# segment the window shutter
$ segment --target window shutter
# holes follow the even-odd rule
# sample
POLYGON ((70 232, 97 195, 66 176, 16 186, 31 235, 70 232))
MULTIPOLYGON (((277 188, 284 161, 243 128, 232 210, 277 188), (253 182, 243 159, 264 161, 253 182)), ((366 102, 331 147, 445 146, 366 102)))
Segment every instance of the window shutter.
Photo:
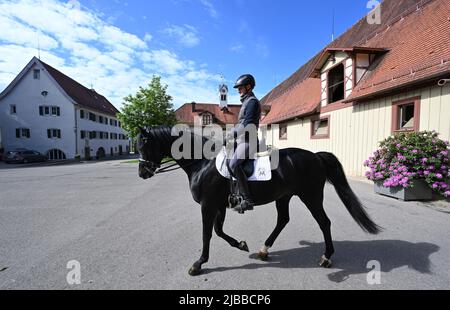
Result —
POLYGON ((57 107, 57 116, 61 116, 60 107, 57 107))
POLYGON ((30 138, 31 134, 30 131, 31 133, 30 129, 26 129, 26 132, 27 138, 30 138))
POLYGON ((43 106, 40 106, 39 109, 39 113, 42 117, 44 114, 44 110, 43 106))
POLYGON ((60 138, 61 140, 61 130, 57 130, 59 140, 60 138))
POLYGON ((48 129, 47 132, 48 138, 51 139, 52 138, 52 134, 50 129, 48 129))
POLYGON ((16 138, 20 138, 21 137, 20 133, 21 135, 21 130, 20 129, 16 129, 16 138))

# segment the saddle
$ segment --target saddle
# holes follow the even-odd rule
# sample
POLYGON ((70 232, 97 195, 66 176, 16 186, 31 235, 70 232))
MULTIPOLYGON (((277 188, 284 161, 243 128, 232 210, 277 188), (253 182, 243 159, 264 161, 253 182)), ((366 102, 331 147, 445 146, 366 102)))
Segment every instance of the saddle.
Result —
MULTIPOLYGON (((258 153, 255 155, 256 159, 249 159, 245 161, 242 165, 244 171, 249 181, 270 181, 272 177, 271 160, 271 155, 274 150, 272 149, 267 151, 258 153)), ((227 151, 224 147, 216 159, 216 167, 220 174, 224 177, 228 179, 235 179, 229 167, 230 159, 227 158, 227 151)))

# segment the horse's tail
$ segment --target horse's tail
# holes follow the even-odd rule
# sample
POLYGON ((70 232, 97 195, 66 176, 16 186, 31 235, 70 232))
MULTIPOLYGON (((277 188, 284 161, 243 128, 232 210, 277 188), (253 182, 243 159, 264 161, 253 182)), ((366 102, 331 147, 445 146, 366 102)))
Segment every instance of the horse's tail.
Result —
POLYGON ((323 162, 326 168, 327 174, 327 179, 335 188, 338 195, 353 218, 364 231, 373 234, 377 234, 381 231, 381 227, 380 227, 372 221, 366 212, 362 204, 352 190, 349 185, 342 166, 337 157, 333 154, 325 152, 321 152, 316 154, 323 162))

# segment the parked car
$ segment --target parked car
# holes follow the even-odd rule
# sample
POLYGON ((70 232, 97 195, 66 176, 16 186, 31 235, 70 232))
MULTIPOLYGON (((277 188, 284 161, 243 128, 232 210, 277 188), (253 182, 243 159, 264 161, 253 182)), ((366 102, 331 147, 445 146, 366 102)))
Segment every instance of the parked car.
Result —
POLYGON ((9 164, 12 163, 26 163, 39 162, 43 162, 47 161, 47 156, 44 155, 36 151, 30 150, 20 149, 18 150, 10 151, 5 154, 4 157, 4 161, 9 164))

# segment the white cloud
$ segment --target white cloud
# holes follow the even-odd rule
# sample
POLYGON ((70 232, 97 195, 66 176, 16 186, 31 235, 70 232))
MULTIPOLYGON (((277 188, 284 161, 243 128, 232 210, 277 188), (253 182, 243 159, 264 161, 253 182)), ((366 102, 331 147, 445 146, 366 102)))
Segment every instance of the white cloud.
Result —
POLYGON ((186 47, 192 47, 197 46, 200 42, 200 40, 197 34, 198 32, 195 27, 188 25, 180 26, 174 25, 170 25, 170 26, 163 30, 162 32, 166 35, 170 37, 175 39, 178 43, 186 47))
POLYGON ((210 16, 214 18, 218 18, 218 13, 216 9, 212 3, 208 0, 200 0, 201 4, 205 6, 205 7, 208 11, 210 16))
POLYGON ((151 34, 147 33, 146 33, 144 37, 144 41, 149 42, 153 39, 153 36, 151 34))
POLYGON ((142 59, 144 62, 146 68, 160 72, 163 72, 167 74, 175 74, 180 71, 186 69, 187 64, 181 61, 176 54, 166 50, 154 50, 156 51, 146 52, 142 54, 142 59))
POLYGON ((14 20, 12 20, 3 16, 0 16, 0 42, 5 43, 13 43, 36 48, 40 45, 42 49, 48 50, 53 49, 58 47, 58 42, 53 38, 41 32, 41 31, 32 29, 14 20))
POLYGON ((230 48, 230 51, 237 53, 241 53, 243 51, 244 47, 244 45, 240 43, 235 43, 237 44, 233 44, 230 48))
MULTIPOLYGON (((39 37, 41 46, 41 59, 87 87, 92 86, 120 109, 124 97, 137 91, 139 86, 146 86, 153 75, 161 75, 164 83, 169 85, 168 91, 174 98, 174 105, 179 106, 185 102, 198 101, 213 102, 217 101, 217 85, 220 80, 217 75, 208 71, 206 64, 198 64, 191 60, 182 58, 168 49, 151 50, 147 44, 153 37, 148 32, 142 39, 108 23, 105 16, 85 8, 77 0, 71 0, 65 3, 55 0, 0 0, 0 91, 4 89, 24 67, 33 56, 37 56, 37 37, 39 37)), ((198 31, 191 25, 169 27, 168 33, 178 38, 181 44, 191 47, 199 44, 198 31)))
POLYGON ((269 57, 270 53, 269 47, 268 47, 263 38, 259 38, 255 46, 256 52, 260 57, 264 59, 269 57))

